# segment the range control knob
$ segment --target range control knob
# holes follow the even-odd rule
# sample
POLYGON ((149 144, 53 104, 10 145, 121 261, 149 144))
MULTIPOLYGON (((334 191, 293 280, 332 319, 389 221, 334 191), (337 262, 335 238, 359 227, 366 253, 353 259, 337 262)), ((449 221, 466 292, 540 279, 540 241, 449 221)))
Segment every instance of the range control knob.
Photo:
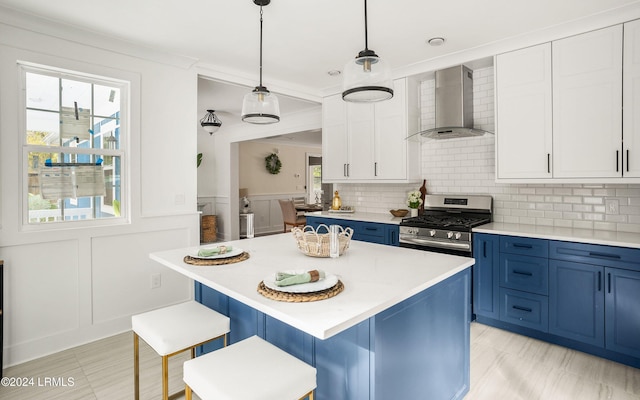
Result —
POLYGON ((447 234, 447 238, 450 239, 452 238, 454 234, 452 233, 454 232, 448 232, 447 234))
POLYGON ((431 237, 434 237, 436 234, 436 230, 430 230, 430 231, 429 233, 431 237))
POLYGON ((455 239, 458 240, 459 240, 461 236, 462 236, 460 232, 456 232, 455 235, 455 239))

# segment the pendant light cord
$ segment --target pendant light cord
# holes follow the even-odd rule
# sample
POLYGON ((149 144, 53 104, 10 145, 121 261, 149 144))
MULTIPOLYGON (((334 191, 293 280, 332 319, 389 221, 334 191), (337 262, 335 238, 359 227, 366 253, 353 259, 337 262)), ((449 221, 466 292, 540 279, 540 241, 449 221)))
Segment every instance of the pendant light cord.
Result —
POLYGON ((367 16, 367 0, 364 0, 364 8, 365 26, 365 50, 368 50, 368 35, 367 16))
POLYGON ((263 60, 262 56, 263 38, 263 7, 261 3, 260 6, 260 58, 260 65, 259 69, 260 81, 260 87, 262 87, 262 68, 263 60))

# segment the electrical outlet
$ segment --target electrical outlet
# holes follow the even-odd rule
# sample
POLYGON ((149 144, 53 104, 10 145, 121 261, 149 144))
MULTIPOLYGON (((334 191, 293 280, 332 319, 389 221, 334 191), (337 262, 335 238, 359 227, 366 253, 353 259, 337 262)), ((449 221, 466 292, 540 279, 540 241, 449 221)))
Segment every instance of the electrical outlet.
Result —
POLYGON ((609 200, 605 200, 606 212, 606 214, 612 214, 616 215, 619 214, 619 200, 615 199, 607 199, 609 200))
POLYGON ((161 287, 161 274, 159 273, 155 274, 152 274, 151 277, 151 289, 156 289, 161 287))

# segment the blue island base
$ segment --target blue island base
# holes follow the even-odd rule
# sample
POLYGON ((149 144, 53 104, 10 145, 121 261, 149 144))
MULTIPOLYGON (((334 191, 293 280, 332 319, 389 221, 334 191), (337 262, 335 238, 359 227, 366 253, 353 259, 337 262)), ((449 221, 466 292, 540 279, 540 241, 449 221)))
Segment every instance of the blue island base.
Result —
MULTIPOLYGON (((325 340, 318 339, 199 283, 196 283, 196 300, 231 318, 230 344, 257 335, 313 366, 317 368, 317 381, 316 400, 361 400, 420 399, 439 400, 462 399, 469 390, 470 374, 470 267, 461 272, 358 324, 325 340)), ((215 350, 220 344, 212 343, 202 347, 200 353, 215 350)))

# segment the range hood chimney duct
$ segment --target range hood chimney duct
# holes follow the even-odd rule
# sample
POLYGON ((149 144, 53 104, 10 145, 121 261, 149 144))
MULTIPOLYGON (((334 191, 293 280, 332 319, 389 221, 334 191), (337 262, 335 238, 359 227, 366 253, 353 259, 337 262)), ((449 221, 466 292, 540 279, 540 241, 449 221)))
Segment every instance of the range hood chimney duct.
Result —
POLYGON ((466 137, 481 136, 491 132, 473 128, 473 71, 464 65, 459 65, 435 72, 435 118, 436 128, 418 132, 422 137, 434 139, 444 139, 466 137))

